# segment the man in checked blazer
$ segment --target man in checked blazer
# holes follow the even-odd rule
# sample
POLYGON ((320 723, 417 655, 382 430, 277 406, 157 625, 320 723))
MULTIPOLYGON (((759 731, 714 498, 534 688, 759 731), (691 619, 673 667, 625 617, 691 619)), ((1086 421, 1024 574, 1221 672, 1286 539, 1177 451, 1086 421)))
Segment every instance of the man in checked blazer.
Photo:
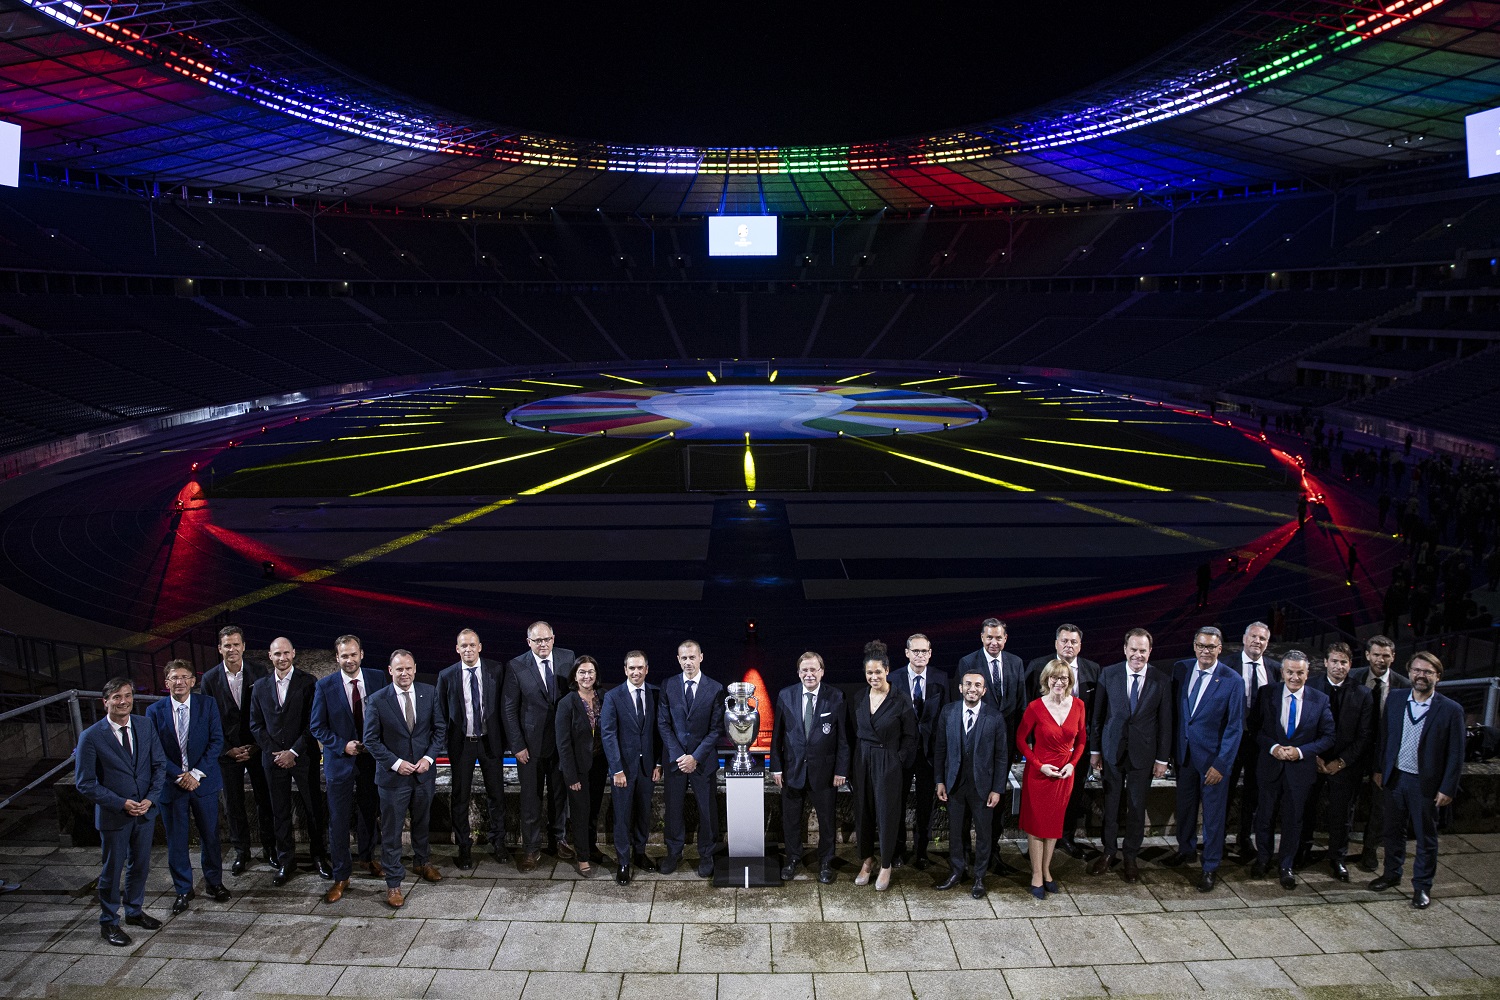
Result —
POLYGON ((836 879, 832 868, 836 845, 836 790, 845 785, 851 764, 847 715, 842 691, 831 685, 823 686, 824 663, 819 653, 803 652, 797 664, 799 682, 779 692, 775 708, 769 765, 774 782, 782 789, 781 806, 786 861, 780 875, 784 881, 794 877, 803 852, 802 836, 804 811, 810 802, 817 818, 819 834, 818 849, 819 883, 830 884, 836 879))
POLYGON ((667 854, 658 867, 661 874, 671 874, 678 867, 685 841, 685 802, 687 790, 692 789, 698 809, 698 875, 704 879, 714 876, 713 856, 719 830, 717 806, 718 743, 724 727, 724 687, 701 671, 703 655, 699 643, 690 639, 680 644, 676 655, 682 672, 668 678, 661 688, 661 705, 656 719, 663 745, 665 807, 664 838, 667 854))

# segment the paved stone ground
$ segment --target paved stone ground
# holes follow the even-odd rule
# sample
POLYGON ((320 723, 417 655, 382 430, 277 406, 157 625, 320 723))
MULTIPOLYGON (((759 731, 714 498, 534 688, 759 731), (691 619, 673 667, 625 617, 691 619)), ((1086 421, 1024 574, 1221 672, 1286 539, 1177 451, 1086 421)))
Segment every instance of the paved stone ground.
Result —
POLYGON ((235 897, 226 905, 198 899, 190 912, 168 920, 172 895, 162 852, 154 858, 146 909, 167 923, 153 934, 127 927, 137 942, 129 949, 110 948, 98 938, 95 899, 81 891, 97 873, 97 850, 28 845, 0 846, 0 873, 23 882, 23 890, 0 898, 0 996, 200 998, 276 995, 509 1000, 853 1000, 857 998, 947 1000, 1139 995, 1371 997, 1500 993, 1500 835, 1446 836, 1432 909, 1415 912, 1404 895, 1370 893, 1363 875, 1347 886, 1310 867, 1292 893, 1231 864, 1214 894, 1198 894, 1186 874, 1147 863, 1143 883, 1130 887, 1114 875, 1091 879, 1074 860, 1054 869, 1064 892, 1041 903, 1019 881, 992 879, 987 900, 932 890, 938 873, 899 869, 890 893, 854 886, 847 866, 832 887, 803 876, 779 890, 716 889, 693 876, 690 863, 671 877, 647 875, 625 888, 602 876, 586 883, 545 856, 537 872, 524 876, 481 855, 473 873, 456 873, 447 847, 435 859, 448 875, 441 884, 410 884, 407 907, 394 913, 383 904, 383 883, 365 877, 334 907, 320 902, 325 882, 309 871, 279 890, 265 865, 227 883, 235 897))

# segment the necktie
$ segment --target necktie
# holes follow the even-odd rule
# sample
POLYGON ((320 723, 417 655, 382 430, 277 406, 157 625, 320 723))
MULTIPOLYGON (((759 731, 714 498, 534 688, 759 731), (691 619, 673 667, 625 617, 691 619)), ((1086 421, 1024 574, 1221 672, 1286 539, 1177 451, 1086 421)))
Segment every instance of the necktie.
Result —
POLYGON ((1201 670, 1195 670, 1196 675, 1190 687, 1187 710, 1189 718, 1194 714, 1198 700, 1200 690, 1208 673, 1201 670))
POLYGON ((1134 714, 1137 708, 1140 684, 1140 674, 1133 674, 1131 680, 1131 686, 1129 694, 1129 701, 1131 714, 1134 714))
POLYGON ((242 707, 241 697, 242 683, 242 673, 237 673, 230 675, 230 689, 235 704, 237 708, 242 707))
POLYGON ((467 668, 472 715, 469 736, 477 736, 482 735, 482 708, 480 688, 477 678, 477 667, 467 668))
POLYGON ((924 705, 925 701, 922 676, 918 675, 915 679, 915 685, 913 701, 916 715, 920 718, 923 712, 924 705))
POLYGON ((1255 661, 1250 664, 1250 673, 1249 684, 1250 682, 1249 696, 1252 702, 1255 697, 1260 685, 1259 677, 1260 673, 1261 665, 1259 661, 1255 661))
POLYGON ((1294 696, 1290 696, 1290 700, 1287 717, 1287 729, 1286 734, 1288 739, 1292 739, 1297 723, 1297 711, 1298 699, 1294 696))
POLYGON ((695 682, 689 679, 686 684, 685 707, 687 714, 691 714, 693 707, 695 691, 695 682))
POLYGON ((359 678, 355 677, 351 684, 351 708, 356 730, 356 739, 362 740, 364 727, 364 713, 359 678))
POLYGON ((541 664, 543 672, 543 681, 546 695, 549 702, 554 702, 554 676, 550 664, 550 659, 542 659, 541 664))
POLYGON ((404 704, 405 721, 409 732, 414 731, 416 723, 411 689, 402 693, 404 704))
POLYGON ((180 703, 176 708, 176 733, 180 751, 182 764, 186 765, 187 761, 188 733, 189 727, 188 706, 180 703))
POLYGON ((805 692, 805 700, 802 720, 805 740, 810 739, 815 713, 815 700, 813 692, 805 692))
POLYGON ((120 732, 122 746, 127 757, 134 758, 128 722, 125 726, 121 727, 120 732))
POLYGON ((967 734, 972 730, 975 719, 975 714, 973 709, 965 709, 965 733, 967 734))
POLYGON ((991 663, 993 686, 997 700, 1002 699, 1004 694, 1003 687, 1003 673, 1001 669, 999 658, 992 658, 990 662, 991 663))
POLYGON ((645 714, 643 694, 643 690, 638 688, 634 692, 636 709, 638 718, 638 724, 643 723, 645 714))
POLYGON ((1375 683, 1375 695, 1379 712, 1383 714, 1386 695, 1384 678, 1378 678, 1375 683))

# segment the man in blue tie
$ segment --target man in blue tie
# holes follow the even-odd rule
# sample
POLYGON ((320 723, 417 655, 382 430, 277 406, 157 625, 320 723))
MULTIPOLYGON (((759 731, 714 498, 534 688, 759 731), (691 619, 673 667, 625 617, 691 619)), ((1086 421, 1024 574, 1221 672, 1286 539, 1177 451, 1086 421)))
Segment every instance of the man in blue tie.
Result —
POLYGON ((1257 763, 1259 801, 1256 808, 1255 831, 1256 857, 1251 870, 1251 877, 1264 877, 1272 859, 1273 820, 1279 819, 1281 839, 1277 860, 1281 887, 1289 891, 1295 889, 1294 860, 1300 845, 1304 809, 1317 776, 1317 758, 1332 746, 1336 731, 1328 697, 1322 692, 1307 686, 1309 660, 1304 652, 1292 650, 1281 660, 1281 682, 1259 688, 1259 704, 1256 713, 1261 725, 1256 738, 1260 753, 1257 763))
POLYGON ((1176 744, 1176 814, 1178 834, 1178 853, 1164 863, 1173 868, 1192 862, 1197 853, 1195 844, 1200 808, 1203 822, 1202 871, 1197 886, 1200 892, 1211 892, 1217 883, 1217 871, 1223 855, 1228 786, 1226 781, 1240 743, 1244 716, 1244 688, 1240 675, 1217 659, 1223 646, 1221 630, 1207 625, 1196 632, 1193 644, 1195 659, 1178 663, 1174 670, 1178 725, 1176 744))
POLYGON ((223 887, 222 852, 219 835, 219 793, 223 785, 217 762, 223 748, 223 732, 217 706, 212 698, 192 693, 197 680, 189 661, 175 658, 165 667, 165 682, 170 696, 150 704, 145 715, 155 725, 168 769, 161 800, 163 824, 167 832, 169 865, 176 895, 172 910, 174 916, 187 910, 195 895, 189 846, 191 822, 197 824, 200 841, 200 863, 208 896, 218 902, 227 902, 231 894, 223 887))
POLYGON ((648 661, 643 651, 633 650, 625 656, 626 684, 615 686, 604 696, 600 722, 601 740, 612 782, 611 803, 614 816, 614 835, 617 858, 616 883, 627 886, 631 880, 631 864, 644 871, 656 870, 645 851, 649 830, 653 786, 662 778, 661 754, 656 717, 659 690, 647 685, 648 661))

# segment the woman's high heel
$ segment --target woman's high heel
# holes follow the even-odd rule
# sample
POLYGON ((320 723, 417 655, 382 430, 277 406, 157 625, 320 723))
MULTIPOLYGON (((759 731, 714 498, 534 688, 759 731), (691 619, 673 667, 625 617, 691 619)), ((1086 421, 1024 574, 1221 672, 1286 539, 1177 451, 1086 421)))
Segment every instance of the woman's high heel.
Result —
POLYGON ((876 880, 875 887, 877 891, 885 891, 889 889, 891 882, 892 872, 892 868, 882 868, 876 880))
POLYGON ((875 859, 871 858, 865 860, 858 874, 854 880, 854 884, 858 886, 868 885, 871 879, 871 875, 874 870, 875 864, 875 859))
POLYGON ((1051 893, 1055 894, 1060 893, 1060 884, 1053 880, 1044 881, 1043 887, 1046 893, 1051 893))
POLYGON ((1037 899, 1042 900, 1046 899, 1046 890, 1044 886, 1032 885, 1030 889, 1031 894, 1037 899))

